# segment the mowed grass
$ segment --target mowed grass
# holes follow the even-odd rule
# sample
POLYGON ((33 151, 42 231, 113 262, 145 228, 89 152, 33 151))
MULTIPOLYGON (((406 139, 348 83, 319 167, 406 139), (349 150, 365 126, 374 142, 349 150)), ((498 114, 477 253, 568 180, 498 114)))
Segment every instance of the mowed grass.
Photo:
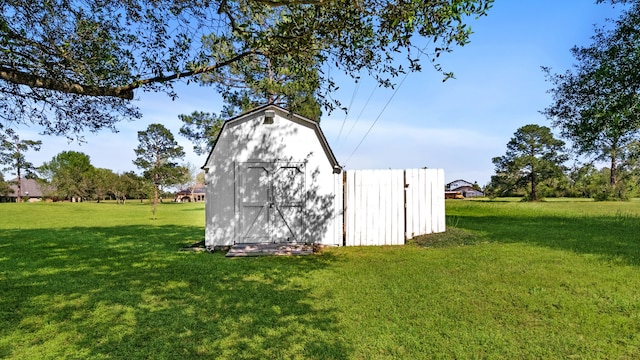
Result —
POLYGON ((541 203, 447 201, 447 233, 418 238, 408 246, 325 249, 321 254, 303 257, 226 258, 220 253, 179 252, 180 248, 204 239, 204 210, 202 204, 162 204, 154 221, 148 204, 0 204, 0 358, 19 359, 71 358, 92 359, 178 359, 201 358, 238 359, 481 359, 539 359, 543 358, 610 359, 640 359, 640 203, 549 202, 541 203))

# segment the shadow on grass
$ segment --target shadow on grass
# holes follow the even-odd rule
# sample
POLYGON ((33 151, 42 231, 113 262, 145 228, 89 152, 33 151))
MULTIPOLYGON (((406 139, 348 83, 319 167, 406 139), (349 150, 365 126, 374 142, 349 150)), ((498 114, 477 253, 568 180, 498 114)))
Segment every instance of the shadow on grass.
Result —
POLYGON ((201 240, 203 228, 174 226, 123 226, 110 227, 22 230, 0 230, 0 358, 193 358, 198 357, 231 359, 302 358, 348 358, 350 348, 336 335, 340 333, 335 314, 312 289, 310 275, 338 260, 328 254, 295 258, 284 257, 228 259, 219 254, 179 252, 179 248, 201 240))
POLYGON ((461 228, 476 231, 481 234, 483 239, 491 242, 512 243, 524 243, 556 249, 573 251, 577 253, 599 255, 614 261, 621 261, 627 264, 640 266, 640 217, 623 215, 601 216, 521 216, 516 213, 512 216, 457 216, 461 228))

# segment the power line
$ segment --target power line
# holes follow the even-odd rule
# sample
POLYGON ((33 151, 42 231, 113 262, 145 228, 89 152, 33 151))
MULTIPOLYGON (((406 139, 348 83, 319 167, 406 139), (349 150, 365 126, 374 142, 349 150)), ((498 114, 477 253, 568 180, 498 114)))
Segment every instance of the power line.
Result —
POLYGON ((348 116, 351 108, 360 86, 360 81, 356 80, 356 86, 353 93, 346 113, 339 132, 336 138, 336 144, 338 144, 348 116))
POLYGON ((347 159, 345 164, 349 162, 349 161, 359 148, 366 138, 374 126, 380 118, 387 107, 405 81, 409 73, 407 72, 392 94, 387 101, 382 109, 379 114, 369 128, 360 141, 353 151, 347 159))
MULTIPOLYGON (((371 125, 363 137, 350 155, 346 160, 345 164, 349 162, 349 161, 359 148, 366 138, 385 110, 400 88, 403 84, 409 74, 410 71, 407 71, 401 81, 398 85, 394 90, 394 91, 382 109, 377 117, 371 125)), ((419 52, 418 58, 415 60, 419 60, 424 53, 428 45, 427 43, 419 52)), ((372 93, 367 101, 367 105, 373 93, 372 93)), ((364 112, 364 106, 362 110, 364 112)), ((355 127, 355 122, 352 128, 352 130, 354 125, 355 127)))
POLYGON ((367 100, 363 106, 358 116, 354 121, 351 126, 346 136, 344 137, 349 137, 352 131, 364 112, 373 96, 378 86, 374 86, 367 100))

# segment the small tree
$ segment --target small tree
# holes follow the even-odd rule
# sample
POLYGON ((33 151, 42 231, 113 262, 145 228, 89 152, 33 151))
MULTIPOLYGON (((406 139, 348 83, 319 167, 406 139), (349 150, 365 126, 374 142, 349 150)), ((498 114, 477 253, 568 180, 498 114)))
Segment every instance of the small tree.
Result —
POLYGON ((139 146, 134 150, 137 156, 133 162, 136 166, 144 171, 144 177, 153 184, 153 209, 154 219, 161 187, 173 185, 180 183, 184 170, 173 161, 179 159, 183 158, 185 154, 182 147, 176 142, 172 133, 165 127, 161 124, 150 124, 146 131, 138 131, 139 146))
POLYGON ((501 184, 505 190, 529 186, 529 199, 533 201, 538 200, 537 187, 539 183, 552 178, 562 176, 564 168, 563 163, 569 158, 564 152, 564 142, 554 138, 548 127, 531 124, 519 128, 507 145, 507 153, 503 156, 493 158, 496 174, 491 180, 494 187, 501 184))
POLYGON ((6 166, 1 170, 8 171, 16 176, 17 196, 17 201, 22 202, 22 179, 24 174, 27 178, 35 176, 35 167, 32 163, 27 161, 25 156, 25 152, 31 149, 39 152, 42 141, 26 140, 20 140, 19 136, 13 129, 7 129, 5 134, 0 134, 0 162, 6 166))

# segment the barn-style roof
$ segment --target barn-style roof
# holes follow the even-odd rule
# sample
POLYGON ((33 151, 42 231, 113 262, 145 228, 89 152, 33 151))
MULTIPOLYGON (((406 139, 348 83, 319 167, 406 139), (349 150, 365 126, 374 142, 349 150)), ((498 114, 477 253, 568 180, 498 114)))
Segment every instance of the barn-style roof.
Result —
MULTIPOLYGON (((262 114, 269 110, 273 111, 282 117, 302 125, 310 128, 314 130, 319 141, 329 161, 334 168, 334 172, 338 173, 342 171, 342 167, 340 166, 321 129, 318 122, 289 111, 273 104, 269 104, 260 106, 246 112, 230 119, 226 120, 221 129, 220 134, 224 132, 226 128, 230 127, 247 119, 254 117, 259 114, 262 114)), ((218 136, 205 162, 204 168, 206 167, 218 143, 219 136, 218 136)))

